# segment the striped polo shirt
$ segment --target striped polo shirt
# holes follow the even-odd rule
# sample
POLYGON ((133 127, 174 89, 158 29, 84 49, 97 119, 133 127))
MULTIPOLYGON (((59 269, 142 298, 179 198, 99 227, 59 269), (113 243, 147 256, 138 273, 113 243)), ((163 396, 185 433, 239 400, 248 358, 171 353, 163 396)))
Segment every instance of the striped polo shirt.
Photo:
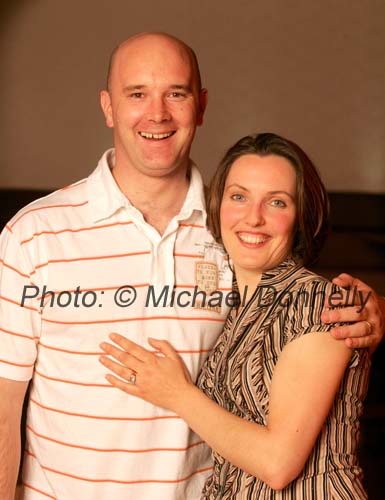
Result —
POLYGON ((19 381, 32 380, 27 419, 27 440, 23 470, 24 498, 30 500, 53 498, 60 500, 131 499, 199 499, 206 477, 213 470, 209 450, 177 415, 113 388, 105 379, 106 369, 97 361, 102 352, 99 346, 113 330, 148 348, 147 337, 166 338, 181 355, 194 379, 216 340, 228 311, 224 297, 230 293, 232 277, 225 254, 206 229, 206 217, 202 179, 196 167, 191 165, 190 186, 183 207, 161 236, 128 201, 114 181, 109 165, 113 165, 113 150, 109 150, 102 157, 96 169, 88 178, 36 201, 24 208, 11 220, 2 233, 0 263, 0 376, 19 381), (216 294, 216 304, 208 301, 216 294))

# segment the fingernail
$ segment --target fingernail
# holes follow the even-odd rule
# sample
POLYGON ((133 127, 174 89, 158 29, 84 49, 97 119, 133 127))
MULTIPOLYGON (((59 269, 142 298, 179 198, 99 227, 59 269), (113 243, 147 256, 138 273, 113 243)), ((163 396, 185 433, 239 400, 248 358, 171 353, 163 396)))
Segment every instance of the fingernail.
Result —
POLYGON ((100 348, 104 350, 106 350, 108 345, 107 343, 103 342, 101 343, 100 344, 100 348))
POLYGON ((322 317, 323 321, 327 321, 326 322, 330 320, 330 314, 328 310, 324 310, 322 313, 322 317))
POLYGON ((117 335, 114 333, 110 333, 109 336, 109 338, 115 341, 116 339, 117 341, 117 335))

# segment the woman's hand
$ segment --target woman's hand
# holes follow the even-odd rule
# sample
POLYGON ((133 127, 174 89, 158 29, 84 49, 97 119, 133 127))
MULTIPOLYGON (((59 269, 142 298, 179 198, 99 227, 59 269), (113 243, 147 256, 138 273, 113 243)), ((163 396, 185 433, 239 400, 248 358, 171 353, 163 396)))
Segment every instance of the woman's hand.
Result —
POLYGON ((111 333, 109 337, 119 348, 104 341, 100 346, 106 354, 115 359, 115 361, 105 356, 101 356, 98 361, 121 378, 109 374, 105 376, 110 384, 126 392, 131 395, 139 397, 155 405, 175 411, 178 406, 178 401, 190 386, 194 386, 188 371, 182 359, 167 341, 149 338, 148 342, 155 352, 150 351, 116 333, 111 333))

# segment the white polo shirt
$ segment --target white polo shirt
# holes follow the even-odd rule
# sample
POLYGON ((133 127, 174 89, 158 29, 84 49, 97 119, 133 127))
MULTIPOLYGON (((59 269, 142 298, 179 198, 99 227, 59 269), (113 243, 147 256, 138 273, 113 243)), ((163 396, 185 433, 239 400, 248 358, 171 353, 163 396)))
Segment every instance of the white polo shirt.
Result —
POLYGON ((200 438, 189 430, 185 423, 172 412, 154 406, 111 387, 105 379, 106 369, 97 361, 102 352, 98 345, 114 330, 147 347, 147 337, 166 338, 179 351, 195 380, 203 362, 220 332, 228 310, 224 299, 213 305, 203 301, 201 291, 230 294, 232 278, 225 255, 205 227, 206 216, 202 180, 196 167, 192 165, 189 191, 179 215, 173 218, 162 236, 144 220, 142 214, 131 205, 115 183, 108 164, 112 162, 113 150, 109 150, 102 157, 97 168, 88 178, 28 205, 12 219, 2 233, 0 255, 0 376, 20 381, 33 379, 27 417, 27 442, 23 469, 24 499, 93 500, 199 499, 204 482, 212 467, 210 452, 200 438))

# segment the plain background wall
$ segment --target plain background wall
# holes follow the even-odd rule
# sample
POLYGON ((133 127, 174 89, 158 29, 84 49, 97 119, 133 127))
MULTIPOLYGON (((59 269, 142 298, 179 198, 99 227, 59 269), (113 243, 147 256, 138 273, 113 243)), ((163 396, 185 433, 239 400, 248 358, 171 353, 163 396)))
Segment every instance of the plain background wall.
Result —
POLYGON ((85 176, 94 168, 102 151, 112 144, 111 132, 105 126, 99 106, 99 90, 103 87, 109 54, 118 42, 137 32, 153 30, 167 31, 183 39, 195 49, 200 61, 204 84, 209 88, 209 104, 204 125, 198 132, 192 155, 199 164, 207 180, 225 149, 244 134, 260 131, 275 131, 297 141, 315 161, 329 190, 337 191, 385 192, 385 0, 240 0, 229 2, 214 0, 166 0, 160 1, 105 0, 11 0, 2 3, 0 14, 1 66, 0 125, 0 187, 53 188, 68 184, 85 176))

